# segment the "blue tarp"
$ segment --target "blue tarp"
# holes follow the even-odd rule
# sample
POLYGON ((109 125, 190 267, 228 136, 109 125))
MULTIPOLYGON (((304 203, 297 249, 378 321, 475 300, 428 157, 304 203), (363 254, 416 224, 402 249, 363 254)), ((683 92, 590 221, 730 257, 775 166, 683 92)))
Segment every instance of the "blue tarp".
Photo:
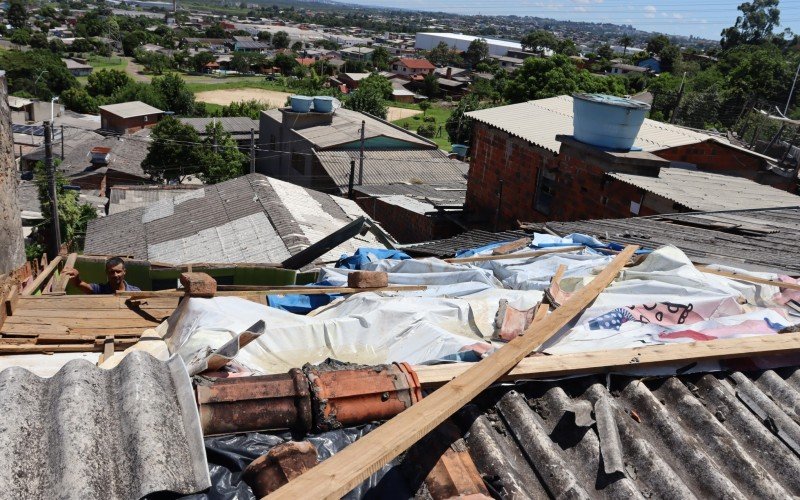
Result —
POLYGON ((352 256, 342 255, 335 267, 346 269, 361 270, 364 265, 370 262, 377 260, 389 259, 400 260, 410 259, 410 256, 403 252, 398 250, 391 249, 359 248, 352 256))

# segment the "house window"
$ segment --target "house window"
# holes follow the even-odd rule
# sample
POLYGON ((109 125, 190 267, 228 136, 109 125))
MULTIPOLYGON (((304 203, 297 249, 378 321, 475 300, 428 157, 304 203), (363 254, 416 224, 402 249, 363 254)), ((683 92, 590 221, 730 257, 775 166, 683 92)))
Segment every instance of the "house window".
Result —
POLYGON ((546 215, 550 215, 552 200, 555 194, 556 182, 556 174, 545 169, 539 169, 536 186, 535 203, 535 209, 540 212, 546 215))

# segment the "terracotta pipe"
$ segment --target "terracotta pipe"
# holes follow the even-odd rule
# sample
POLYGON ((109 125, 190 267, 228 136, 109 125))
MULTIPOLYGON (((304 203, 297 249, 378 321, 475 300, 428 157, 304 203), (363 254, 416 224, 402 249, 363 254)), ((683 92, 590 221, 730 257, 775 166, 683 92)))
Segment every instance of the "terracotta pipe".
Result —
POLYGON ((310 383, 314 429, 319 432, 373 421, 390 419, 422 399, 419 382, 410 366, 405 363, 354 368, 346 366, 340 368, 333 368, 325 366, 308 366, 303 369, 310 383))
POLYGON ((292 369, 287 374, 220 379, 209 385, 198 385, 196 392, 201 424, 205 436, 253 431, 289 429, 304 433, 312 428, 311 405, 307 378, 300 369, 292 369))

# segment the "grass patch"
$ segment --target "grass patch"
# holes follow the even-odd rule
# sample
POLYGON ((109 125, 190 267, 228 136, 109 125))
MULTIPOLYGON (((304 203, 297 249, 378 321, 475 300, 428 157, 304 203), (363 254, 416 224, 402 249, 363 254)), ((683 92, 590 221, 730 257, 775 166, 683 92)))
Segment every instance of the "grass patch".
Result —
POLYGON ((205 105, 206 112, 213 113, 221 112, 223 106, 218 104, 208 103, 201 103, 205 105))
MULTIPOLYGON (((437 137, 431 138, 439 147, 439 148, 449 152, 452 145, 445 129, 446 122, 452 113, 452 109, 433 106, 427 111, 426 116, 431 116, 435 118, 434 124, 437 130, 441 127, 441 134, 437 137)), ((422 114, 416 116, 394 121, 393 123, 404 128, 408 125, 408 130, 416 132, 417 128, 424 123, 422 114)))
POLYGON ((87 59, 89 65, 96 69, 116 69, 124 72, 128 64, 127 60, 121 57, 116 56, 106 57, 95 55, 90 55, 87 59))
POLYGON ((194 93, 217 90, 229 90, 251 88, 285 92, 292 92, 291 88, 279 84, 275 82, 268 81, 263 77, 234 77, 216 78, 205 76, 181 75, 187 84, 187 88, 194 93))

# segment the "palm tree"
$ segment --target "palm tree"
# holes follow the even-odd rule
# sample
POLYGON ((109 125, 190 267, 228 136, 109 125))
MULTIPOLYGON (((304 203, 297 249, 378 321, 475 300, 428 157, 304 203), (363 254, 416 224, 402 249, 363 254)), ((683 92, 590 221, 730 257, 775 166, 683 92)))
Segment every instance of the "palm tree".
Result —
POLYGON ((626 35, 624 35, 619 39, 618 43, 623 46, 624 50, 623 52, 623 56, 625 56, 627 52, 627 48, 633 43, 633 41, 630 36, 626 35))

